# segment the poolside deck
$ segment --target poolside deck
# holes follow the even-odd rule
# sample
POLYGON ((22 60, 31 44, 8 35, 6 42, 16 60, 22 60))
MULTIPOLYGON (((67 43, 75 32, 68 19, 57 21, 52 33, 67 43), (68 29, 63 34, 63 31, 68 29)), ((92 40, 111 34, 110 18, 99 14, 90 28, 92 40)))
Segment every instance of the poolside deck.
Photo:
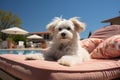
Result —
POLYGON ((0 49, 1 50, 42 50, 42 48, 9 48, 7 49, 0 49))

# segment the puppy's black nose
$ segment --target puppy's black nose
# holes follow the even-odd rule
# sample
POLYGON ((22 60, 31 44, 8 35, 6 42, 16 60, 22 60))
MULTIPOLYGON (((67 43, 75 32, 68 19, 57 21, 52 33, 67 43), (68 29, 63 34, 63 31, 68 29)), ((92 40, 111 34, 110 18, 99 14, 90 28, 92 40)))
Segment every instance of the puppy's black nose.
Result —
POLYGON ((65 33, 61 33, 61 34, 64 38, 66 35, 65 33))

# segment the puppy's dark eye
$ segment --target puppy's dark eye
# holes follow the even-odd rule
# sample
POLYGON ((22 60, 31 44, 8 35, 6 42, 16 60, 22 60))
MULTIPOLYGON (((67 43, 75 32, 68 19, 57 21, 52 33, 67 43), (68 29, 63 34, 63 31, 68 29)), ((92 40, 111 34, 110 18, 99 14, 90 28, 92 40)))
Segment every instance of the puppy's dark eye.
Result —
POLYGON ((57 29, 60 31, 63 29, 61 28, 57 29))
POLYGON ((68 26, 67 30, 71 30, 70 26, 69 28, 68 26))

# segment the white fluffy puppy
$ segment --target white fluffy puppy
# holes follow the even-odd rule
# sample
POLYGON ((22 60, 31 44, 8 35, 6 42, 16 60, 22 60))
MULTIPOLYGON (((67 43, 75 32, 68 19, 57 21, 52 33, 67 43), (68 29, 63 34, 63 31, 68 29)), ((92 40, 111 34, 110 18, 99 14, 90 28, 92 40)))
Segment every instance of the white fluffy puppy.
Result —
POLYGON ((90 59, 89 53, 83 48, 80 45, 80 39, 79 32, 83 31, 85 28, 85 24, 79 21, 78 18, 75 17, 68 20, 60 18, 56 17, 58 18, 56 18, 49 24, 47 26, 48 31, 52 33, 53 37, 51 46, 47 52, 48 53, 40 54, 30 54, 26 55, 26 59, 35 59, 48 60, 52 60, 56 61, 55 60, 60 64, 68 66, 71 66, 77 64, 82 63, 82 62, 90 59))

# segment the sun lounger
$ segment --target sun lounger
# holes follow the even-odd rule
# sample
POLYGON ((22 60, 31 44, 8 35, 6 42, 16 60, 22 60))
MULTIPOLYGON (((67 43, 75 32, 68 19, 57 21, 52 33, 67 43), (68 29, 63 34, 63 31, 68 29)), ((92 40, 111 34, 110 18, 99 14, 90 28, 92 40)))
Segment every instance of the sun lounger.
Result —
POLYGON ((18 48, 25 48, 24 43, 24 41, 19 41, 17 47, 18 48))
MULTIPOLYGON (((25 57, 23 55, 7 54, 2 54, 4 55, 0 55, 0 69, 1 69, 6 72, 10 74, 16 78, 17 76, 17 79, 26 80, 110 80, 115 78, 119 78, 120 76, 120 59, 110 59, 106 60, 100 59, 93 59, 89 61, 82 63, 82 64, 70 67, 68 67, 60 65, 56 62, 47 61, 33 60, 25 60, 25 57)), ((1 74, 0 76, 1 78, 1 74)))
POLYGON ((3 41, 1 45, 2 48, 4 49, 8 48, 8 42, 7 41, 3 41))

